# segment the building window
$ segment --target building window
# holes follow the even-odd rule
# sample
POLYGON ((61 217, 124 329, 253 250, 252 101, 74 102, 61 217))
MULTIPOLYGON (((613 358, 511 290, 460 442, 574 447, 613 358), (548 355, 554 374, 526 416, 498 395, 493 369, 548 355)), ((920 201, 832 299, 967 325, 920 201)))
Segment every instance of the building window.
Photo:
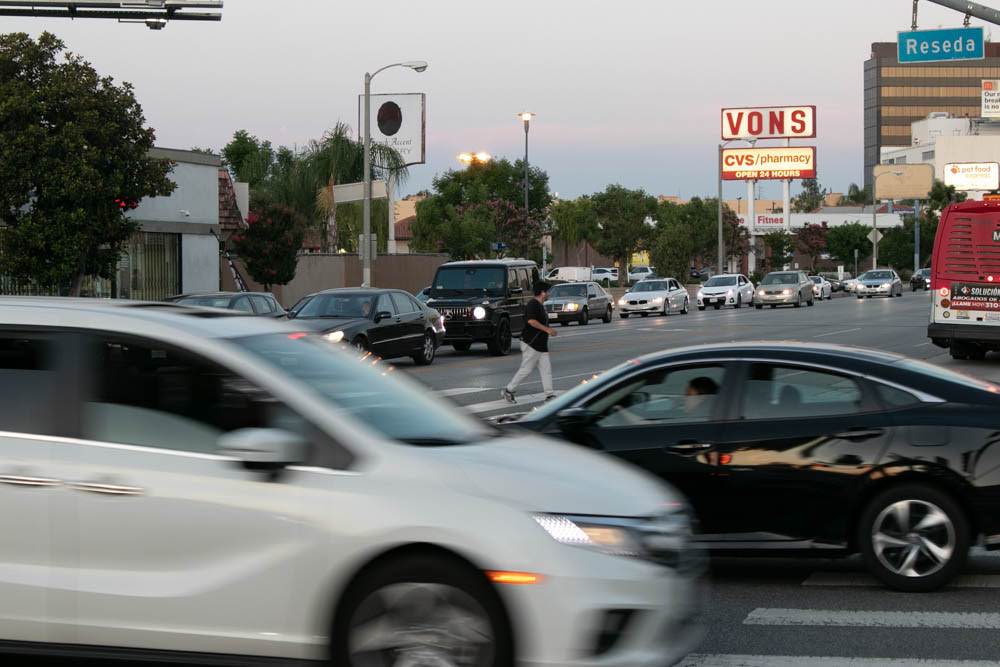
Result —
POLYGON ((932 150, 928 151, 923 151, 921 160, 927 162, 925 161, 933 160, 935 156, 935 152, 932 150))
POLYGON ((981 93, 981 87, 966 87, 952 86, 948 87, 938 86, 882 86, 880 91, 882 97, 940 98, 966 98, 979 97, 981 93))

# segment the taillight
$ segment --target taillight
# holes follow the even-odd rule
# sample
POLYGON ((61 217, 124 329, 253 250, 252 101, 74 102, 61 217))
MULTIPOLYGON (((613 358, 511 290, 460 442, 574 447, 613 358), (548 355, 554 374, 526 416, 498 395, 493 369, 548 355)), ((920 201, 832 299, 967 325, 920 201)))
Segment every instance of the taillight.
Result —
POLYGON ((943 287, 939 289, 939 293, 942 297, 946 297, 950 295, 950 289, 946 287, 943 287))

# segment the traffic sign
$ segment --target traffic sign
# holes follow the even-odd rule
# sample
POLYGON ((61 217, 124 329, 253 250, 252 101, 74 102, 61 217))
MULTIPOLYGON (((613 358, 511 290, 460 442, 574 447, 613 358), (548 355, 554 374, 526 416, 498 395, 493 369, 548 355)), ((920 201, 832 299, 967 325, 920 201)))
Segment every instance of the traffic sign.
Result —
POLYGON ((872 231, 868 234, 867 238, 874 244, 876 244, 880 241, 883 236, 883 234, 876 229, 872 229, 872 231))
POLYGON ((985 58, 984 31, 981 26, 914 31, 903 31, 898 33, 897 50, 898 63, 918 63, 963 60, 981 60, 985 58))

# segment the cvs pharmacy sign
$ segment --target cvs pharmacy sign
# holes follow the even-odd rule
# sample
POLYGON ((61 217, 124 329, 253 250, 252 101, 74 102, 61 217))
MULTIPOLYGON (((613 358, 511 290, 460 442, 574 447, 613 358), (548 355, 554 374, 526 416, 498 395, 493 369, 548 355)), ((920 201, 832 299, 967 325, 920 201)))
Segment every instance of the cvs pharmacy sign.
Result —
POLYGON ((721 124, 721 135, 723 140, 744 139, 816 138, 816 106, 795 106, 793 107, 770 107, 722 109, 721 124))

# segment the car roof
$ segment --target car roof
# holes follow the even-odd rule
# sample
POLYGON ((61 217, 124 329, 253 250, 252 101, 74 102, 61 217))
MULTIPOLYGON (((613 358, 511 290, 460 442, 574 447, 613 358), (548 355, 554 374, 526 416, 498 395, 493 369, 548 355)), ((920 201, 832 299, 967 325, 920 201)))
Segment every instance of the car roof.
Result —
POLYGON ((168 297, 168 299, 194 298, 203 297, 233 297, 243 295, 259 295, 273 297, 273 294, 269 292, 257 291, 238 292, 234 291, 206 291, 202 292, 194 292, 178 294, 168 297))
POLYGON ((502 259, 484 260, 464 260, 444 263, 438 268, 447 267, 467 267, 512 266, 537 266, 534 261, 525 259, 518 259, 500 258, 502 259))
POLYGON ((340 288, 331 288, 306 295, 308 297, 324 294, 334 294, 338 293, 347 294, 375 295, 392 292, 405 292, 405 290, 394 288, 354 287, 344 287, 340 288))
POLYGON ((781 352, 781 359, 791 361, 796 358, 802 361, 814 360, 822 358, 829 362, 834 358, 839 367, 849 368, 857 366, 859 362, 892 365, 904 360, 903 356, 885 351, 834 344, 793 341, 748 341, 694 345, 645 355, 630 362, 639 366, 661 362, 667 359, 691 359, 721 357, 744 359, 765 358, 770 354, 781 352))

